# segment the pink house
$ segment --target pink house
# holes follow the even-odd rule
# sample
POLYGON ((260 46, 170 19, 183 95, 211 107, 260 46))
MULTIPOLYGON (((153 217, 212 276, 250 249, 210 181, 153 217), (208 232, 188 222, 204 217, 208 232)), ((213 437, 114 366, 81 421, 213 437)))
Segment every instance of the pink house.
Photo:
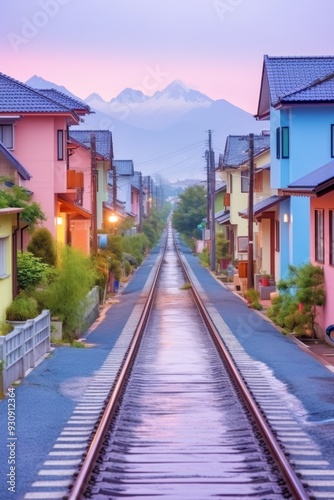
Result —
MULTIPOLYGON (((319 312, 319 316, 317 320, 319 327, 318 337, 324 337, 326 328, 334 323, 334 159, 328 163, 290 184, 282 193, 292 196, 303 196, 310 197, 310 259, 312 264, 321 266, 324 270, 326 295, 326 305, 319 312)), ((304 225, 309 223, 308 219, 305 217, 304 225)))
POLYGON ((78 125, 84 116, 91 112, 88 106, 55 90, 36 90, 20 82, 0 73, 0 140, 16 159, 25 166, 31 177, 29 180, 20 179, 20 183, 33 193, 33 199, 40 204, 46 217, 44 226, 48 228, 56 240, 80 248, 87 254, 90 250, 90 213, 78 204, 78 197, 84 186, 82 172, 69 171, 69 160, 71 148, 68 139, 68 133, 70 125, 78 125))
POLYGON ((112 133, 108 130, 91 130, 70 130, 69 138, 72 149, 72 153, 69 160, 70 170, 79 171, 83 171, 84 181, 84 189, 82 195, 82 204, 83 208, 89 211, 96 219, 97 230, 106 229, 104 222, 104 204, 108 199, 108 173, 112 168, 113 150, 112 133), (95 165, 92 165, 92 150, 95 146, 95 165), (92 141, 93 137, 95 141, 94 147, 92 141), (95 167, 95 174, 93 171, 93 166, 95 167), (92 196, 95 191, 96 195, 92 196))

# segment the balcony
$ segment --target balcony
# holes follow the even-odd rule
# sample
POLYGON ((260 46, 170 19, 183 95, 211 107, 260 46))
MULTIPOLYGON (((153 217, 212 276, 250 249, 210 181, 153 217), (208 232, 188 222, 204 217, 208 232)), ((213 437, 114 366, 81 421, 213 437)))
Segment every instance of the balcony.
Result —
POLYGON ((77 189, 79 188, 83 189, 84 187, 84 176, 83 172, 69 169, 71 170, 67 170, 67 189, 77 189))
POLYGON ((224 203, 225 209, 228 207, 230 207, 230 193, 225 193, 224 196, 224 203))

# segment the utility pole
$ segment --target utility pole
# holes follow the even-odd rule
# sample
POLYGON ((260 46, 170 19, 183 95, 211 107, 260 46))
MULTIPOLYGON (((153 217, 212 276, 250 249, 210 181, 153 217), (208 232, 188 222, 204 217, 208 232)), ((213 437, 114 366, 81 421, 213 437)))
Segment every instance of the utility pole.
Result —
POLYGON ((140 233, 142 232, 142 228, 143 210, 143 193, 142 178, 142 174, 143 173, 139 172, 139 219, 138 232, 140 233))
POLYGON ((210 181, 210 215, 211 213, 210 222, 210 267, 213 272, 216 268, 216 260, 215 237, 215 166, 214 153, 212 149, 212 132, 213 131, 209 130, 209 159, 210 181))
POLYGON ((146 210, 148 219, 150 216, 150 211, 151 205, 150 207, 151 201, 151 178, 149 175, 147 178, 147 205, 146 210))
POLYGON ((205 155, 207 166, 207 215, 207 223, 206 225, 207 229, 210 229, 210 215, 211 197, 211 192, 210 173, 210 163, 209 159, 210 157, 209 152, 210 151, 206 150, 205 155))
POLYGON ((92 244, 91 246, 93 255, 97 253, 97 173, 96 150, 96 138, 94 133, 92 131, 91 136, 91 191, 92 213, 92 219, 91 223, 92 231, 92 244))
POLYGON ((112 188, 113 198, 113 209, 114 215, 116 215, 117 209, 117 178, 116 165, 113 164, 112 168, 113 182, 112 188))
POLYGON ((254 259, 253 231, 254 206, 253 205, 254 183, 254 135, 252 132, 249 136, 249 188, 248 211, 248 254, 247 277, 247 289, 254 288, 254 267, 253 263, 254 259))

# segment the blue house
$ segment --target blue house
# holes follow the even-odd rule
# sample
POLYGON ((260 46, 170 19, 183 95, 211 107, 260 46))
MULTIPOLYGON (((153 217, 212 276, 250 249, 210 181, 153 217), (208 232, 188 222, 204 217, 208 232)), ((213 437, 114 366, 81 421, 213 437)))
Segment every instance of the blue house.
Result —
MULTIPOLYGON (((285 187, 334 158, 334 56, 314 57, 276 57, 264 56, 261 86, 256 118, 260 120, 270 120, 271 176, 271 186, 280 195, 285 187)), ((309 222, 309 198, 301 197, 292 197, 280 202, 277 238, 277 247, 280 251, 280 277, 285 276, 289 264, 299 265, 310 260, 309 248, 310 233, 309 222)))

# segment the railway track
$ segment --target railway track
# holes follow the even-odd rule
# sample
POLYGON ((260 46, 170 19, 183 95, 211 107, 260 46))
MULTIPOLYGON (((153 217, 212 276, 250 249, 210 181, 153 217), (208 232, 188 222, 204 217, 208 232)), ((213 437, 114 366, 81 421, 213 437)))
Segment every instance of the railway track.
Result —
POLYGON ((217 312, 206 300, 205 294, 182 254, 177 257, 170 229, 165 252, 161 252, 140 299, 118 341, 103 365, 89 385, 84 396, 57 442, 40 474, 43 478, 33 484, 34 491, 26 493, 25 498, 64 498, 78 500, 89 497, 97 500, 134 497, 138 498, 157 497, 173 499, 243 498, 274 499, 290 498, 297 499, 333 498, 331 479, 333 473, 310 438, 300 428, 280 394, 280 388, 271 384, 270 373, 249 358, 217 312))
MULTIPOLYGON (((153 309, 145 314, 136 335, 139 340, 133 343, 113 393, 82 467, 69 496, 70 500, 77 500, 86 496, 96 499, 126 497, 148 497, 205 499, 215 496, 229 498, 310 498, 303 487, 261 414, 227 352, 205 308, 201 305, 201 316, 194 306, 192 292, 180 289, 186 280, 173 247, 172 235, 170 231, 156 292, 153 309), (221 361, 223 356, 225 367, 221 361)), ((202 302, 197 294, 196 301, 198 305, 202 302)), ((186 276, 187 283, 192 279, 186 276)))

